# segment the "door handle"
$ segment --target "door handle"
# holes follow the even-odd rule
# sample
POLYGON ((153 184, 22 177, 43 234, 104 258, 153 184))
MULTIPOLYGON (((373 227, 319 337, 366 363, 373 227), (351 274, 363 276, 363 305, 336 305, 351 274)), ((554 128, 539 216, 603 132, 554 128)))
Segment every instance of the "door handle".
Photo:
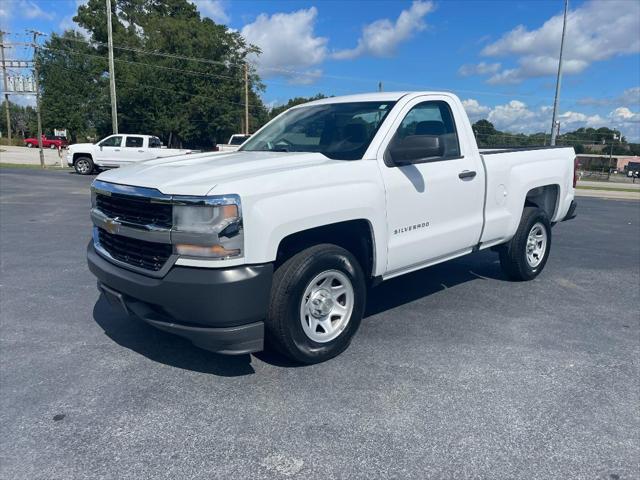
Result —
POLYGON ((138 150, 139 153, 144 153, 144 150, 138 150))
POLYGON ((120 149, 114 149, 114 151, 120 151, 120 149))
POLYGON ((466 170, 458 174, 460 179, 465 179, 469 178, 470 179, 475 177, 476 175, 476 171, 472 171, 466 170))

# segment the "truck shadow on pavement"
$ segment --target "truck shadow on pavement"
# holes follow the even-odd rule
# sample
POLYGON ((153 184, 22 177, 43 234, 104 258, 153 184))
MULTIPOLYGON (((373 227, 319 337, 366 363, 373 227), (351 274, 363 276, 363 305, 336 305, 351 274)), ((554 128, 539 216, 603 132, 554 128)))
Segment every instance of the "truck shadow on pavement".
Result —
POLYGON ((147 324, 138 318, 129 316, 114 309, 101 294, 93 309, 93 317, 96 322, 103 330, 107 336, 120 345, 136 352, 154 361, 174 367, 204 373, 227 377, 234 377, 256 373, 251 365, 251 358, 248 354, 235 356, 221 355, 206 351, 192 345, 189 341, 177 336, 159 330, 147 324))
POLYGON ((502 281, 507 280, 501 270, 497 254, 487 250, 419 270, 384 282, 369 291, 365 318, 378 314, 431 295, 439 291, 471 281, 481 279, 489 279, 502 281))
MULTIPOLYGON (((250 355, 229 356, 212 353, 196 347, 183 338, 161 331, 134 317, 130 317, 113 309, 102 294, 94 306, 93 313, 94 320, 113 341, 154 361, 178 368, 226 377, 233 377, 255 374, 250 355)), ((363 325, 366 329, 366 318, 395 308, 428 296, 447 288, 451 288, 464 283, 481 279, 505 280, 498 263, 496 254, 484 251, 431 267, 387 281, 370 290, 363 325)), ((266 351, 255 354, 258 359, 268 364, 279 367, 292 368, 303 366, 290 361, 272 352, 266 351)))

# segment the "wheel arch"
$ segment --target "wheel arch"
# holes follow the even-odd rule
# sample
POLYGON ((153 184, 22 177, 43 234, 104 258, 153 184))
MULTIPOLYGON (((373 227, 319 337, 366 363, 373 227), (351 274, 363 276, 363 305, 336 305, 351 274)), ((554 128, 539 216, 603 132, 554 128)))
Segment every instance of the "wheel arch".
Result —
POLYGON ((376 253, 375 237, 373 227, 367 219, 360 218, 323 225, 294 232, 282 238, 278 244, 275 263, 276 267, 302 250, 313 245, 324 243, 334 244, 346 249, 354 255, 359 262, 367 278, 372 278, 376 268, 376 253))
POLYGON ((526 193, 523 209, 527 206, 533 206, 539 208, 545 212, 550 221, 553 219, 558 209, 560 197, 560 186, 557 184, 549 184, 532 188, 526 193))
POLYGON ((72 161, 74 165, 78 158, 84 157, 89 158, 92 162, 93 160, 92 154, 88 153, 77 152, 73 154, 72 161))

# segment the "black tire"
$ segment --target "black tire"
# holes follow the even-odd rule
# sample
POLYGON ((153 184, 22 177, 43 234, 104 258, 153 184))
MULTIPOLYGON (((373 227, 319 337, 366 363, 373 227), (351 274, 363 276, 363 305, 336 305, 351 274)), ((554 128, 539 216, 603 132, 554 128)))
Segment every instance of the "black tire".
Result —
POLYGON ((320 363, 338 355, 348 347, 361 322, 365 307, 366 297, 366 283, 362 269, 355 257, 348 251, 338 246, 330 244, 320 244, 306 249, 293 256, 278 267, 274 274, 268 315, 265 323, 267 344, 294 361, 307 364, 320 363), (353 289, 353 308, 344 328, 337 337, 327 342, 319 343, 311 339, 305 332, 302 325, 301 303, 306 290, 317 276, 329 271, 338 271, 350 281, 353 289))
POLYGON ((74 167, 76 172, 81 175, 88 175, 92 173, 95 169, 94 163, 90 157, 78 157, 74 162, 74 167))
POLYGON ((551 224, 549 219, 544 211, 536 207, 525 206, 520 223, 515 235, 511 240, 502 246, 499 251, 501 267, 509 279, 517 281, 526 281, 531 280, 540 274, 547 262, 551 247, 551 224), (538 260, 534 260, 534 265, 531 264, 527 257, 529 235, 535 225, 539 225, 543 228, 546 235, 546 245, 543 254, 538 256, 538 260))

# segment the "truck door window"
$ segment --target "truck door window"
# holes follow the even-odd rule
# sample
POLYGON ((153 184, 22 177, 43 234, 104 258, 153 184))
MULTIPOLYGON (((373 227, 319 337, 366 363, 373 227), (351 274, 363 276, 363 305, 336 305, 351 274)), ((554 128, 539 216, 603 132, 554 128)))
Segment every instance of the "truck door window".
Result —
POLYGON ((404 141, 409 137, 415 136, 430 137, 440 145, 440 152, 437 156, 425 155, 425 161, 438 161, 457 158, 461 156, 458 137, 452 113, 448 104, 443 101, 427 101, 414 106, 405 117, 396 132, 390 144, 404 141))
POLYGON ((160 148, 162 147, 162 143, 159 138, 155 137, 150 137, 149 140, 149 148, 160 148))
POLYGON ((113 136, 107 138, 100 143, 101 148, 102 147, 120 147, 122 143, 122 136, 113 136))
POLYGON ((143 146, 143 137, 126 136, 126 147, 131 148, 142 148, 143 146))

